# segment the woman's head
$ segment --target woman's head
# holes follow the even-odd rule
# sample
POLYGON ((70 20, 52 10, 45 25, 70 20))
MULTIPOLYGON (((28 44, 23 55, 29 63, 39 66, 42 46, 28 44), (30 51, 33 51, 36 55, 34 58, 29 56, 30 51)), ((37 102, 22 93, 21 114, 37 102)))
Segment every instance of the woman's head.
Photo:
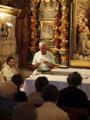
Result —
POLYGON ((42 76, 41 76, 37 78, 35 82, 35 86, 37 91, 41 92, 43 89, 49 82, 47 78, 48 77, 42 76))
POLYGON ((49 85, 45 86, 42 92, 42 96, 45 101, 47 101, 56 102, 58 95, 58 90, 56 86, 51 84, 47 84, 49 85))
POLYGON ((80 74, 81 73, 75 72, 71 72, 73 73, 70 73, 67 79, 68 85, 76 86, 76 87, 80 85, 82 82, 82 78, 80 74))
POLYGON ((17 74, 16 74, 12 76, 11 80, 17 87, 17 89, 19 89, 21 85, 24 81, 23 77, 21 76, 23 75, 17 74))

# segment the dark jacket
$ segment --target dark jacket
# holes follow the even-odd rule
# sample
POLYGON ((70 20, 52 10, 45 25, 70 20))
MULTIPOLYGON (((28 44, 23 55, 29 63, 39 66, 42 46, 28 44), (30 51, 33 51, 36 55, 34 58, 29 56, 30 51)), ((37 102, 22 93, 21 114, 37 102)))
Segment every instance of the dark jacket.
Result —
POLYGON ((58 95, 57 105, 60 107, 65 107, 63 106, 70 107, 74 107, 87 108, 88 104, 88 99, 86 94, 81 90, 77 88, 72 86, 69 86, 63 89, 64 90, 59 91, 59 97, 58 95))

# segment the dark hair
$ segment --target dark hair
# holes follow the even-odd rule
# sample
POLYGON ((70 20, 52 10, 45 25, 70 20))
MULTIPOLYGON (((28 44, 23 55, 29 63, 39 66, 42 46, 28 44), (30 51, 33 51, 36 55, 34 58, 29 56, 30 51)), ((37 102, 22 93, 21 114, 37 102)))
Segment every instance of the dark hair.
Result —
POLYGON ((26 93, 22 91, 17 91, 14 96, 14 100, 17 102, 24 102, 28 100, 27 97, 26 93))
POLYGON ((42 76, 41 76, 37 78, 35 82, 35 87, 37 91, 41 92, 42 90, 49 82, 47 78, 48 77, 42 76))
POLYGON ((58 90, 57 87, 51 84, 47 84, 49 85, 45 86, 42 92, 42 96, 45 101, 51 101, 55 102, 57 99, 58 94, 58 90))
POLYGON ((24 81, 22 76, 20 74, 16 74, 12 76, 11 80, 19 89, 20 86, 23 82, 24 81))
POLYGON ((7 58, 7 63, 12 59, 16 59, 14 57, 10 56, 7 58))
POLYGON ((70 74, 69 75, 67 79, 68 84, 70 85, 77 86, 81 84, 82 82, 82 78, 80 74, 81 73, 75 72, 74 72, 70 74))

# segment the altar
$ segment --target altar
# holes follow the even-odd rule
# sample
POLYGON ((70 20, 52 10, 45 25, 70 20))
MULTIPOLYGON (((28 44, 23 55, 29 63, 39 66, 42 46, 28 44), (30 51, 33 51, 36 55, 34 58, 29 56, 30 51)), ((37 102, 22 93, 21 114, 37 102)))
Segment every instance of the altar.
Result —
POLYGON ((84 91, 87 95, 89 100, 90 100, 90 69, 78 69, 68 68, 64 69, 60 68, 61 69, 53 69, 53 70, 49 72, 45 72, 41 73, 40 72, 36 72, 33 74, 28 78, 26 78, 26 79, 23 86, 23 91, 25 91, 28 96, 32 91, 36 90, 35 89, 35 85, 34 87, 35 80, 37 77, 42 76, 46 76, 51 84, 53 84, 60 90, 66 87, 67 87, 67 78, 68 74, 75 71, 79 72, 82 76, 83 78, 82 83, 83 84, 79 86, 80 89, 84 91))

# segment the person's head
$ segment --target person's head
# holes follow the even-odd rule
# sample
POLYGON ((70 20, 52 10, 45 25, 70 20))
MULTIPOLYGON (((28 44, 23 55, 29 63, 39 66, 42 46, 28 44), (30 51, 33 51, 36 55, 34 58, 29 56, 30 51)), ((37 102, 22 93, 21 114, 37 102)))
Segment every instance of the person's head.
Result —
POLYGON ((16 74, 12 76, 11 80, 17 87, 17 89, 19 89, 21 85, 24 81, 22 75, 18 74, 16 74))
POLYGON ((42 54, 45 55, 47 50, 47 46, 45 42, 40 42, 39 44, 39 48, 42 54))
POLYGON ((11 67, 15 66, 16 62, 14 57, 10 56, 6 59, 8 60, 6 61, 9 66, 11 67))
POLYGON ((22 91, 17 91, 14 96, 14 100, 17 102, 24 102, 28 100, 26 93, 22 91))
POLYGON ((82 22, 83 22, 87 24, 88 22, 88 20, 85 16, 82 20, 82 22))
POLYGON ((37 120, 37 113, 34 105, 29 102, 23 102, 18 104, 14 107, 13 112, 13 120, 37 120))
POLYGON ((79 86, 82 82, 82 78, 80 74, 81 73, 76 72, 72 72, 72 74, 71 72, 67 78, 68 85, 75 86, 75 87, 79 86))
POLYGON ((43 89, 49 82, 47 78, 48 77, 42 76, 38 77, 35 81, 35 87, 38 92, 42 92, 43 89))
POLYGON ((42 92, 42 96, 45 101, 47 101, 56 102, 58 95, 58 91, 57 87, 51 84, 47 84, 49 85, 45 86, 42 92))

